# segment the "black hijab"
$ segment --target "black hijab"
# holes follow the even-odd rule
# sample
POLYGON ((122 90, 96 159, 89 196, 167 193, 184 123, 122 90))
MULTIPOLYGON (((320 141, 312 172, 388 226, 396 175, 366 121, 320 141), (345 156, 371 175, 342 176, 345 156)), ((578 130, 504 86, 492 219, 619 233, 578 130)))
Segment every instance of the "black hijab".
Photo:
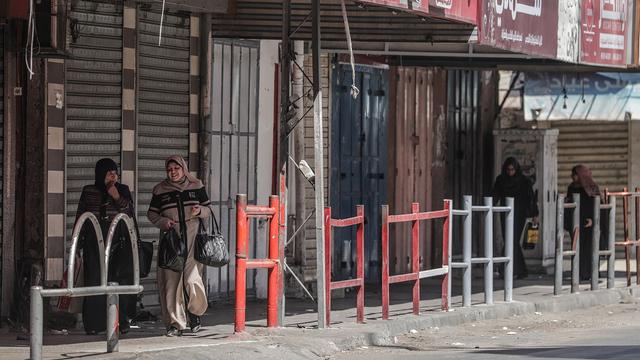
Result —
POLYGON ((527 179, 523 174, 520 166, 517 160, 513 157, 508 157, 504 162, 502 166, 502 170, 496 181, 496 187, 502 190, 502 193, 506 196, 511 196, 520 190, 521 184, 527 179), (515 169, 515 173, 513 176, 509 176, 507 172, 507 167, 511 166, 515 169))
POLYGON ((104 158, 99 160, 96 164, 95 169, 95 185, 101 192, 106 193, 107 189, 106 190, 105 180, 106 174, 110 171, 118 169, 117 164, 112 159, 108 158, 104 158))

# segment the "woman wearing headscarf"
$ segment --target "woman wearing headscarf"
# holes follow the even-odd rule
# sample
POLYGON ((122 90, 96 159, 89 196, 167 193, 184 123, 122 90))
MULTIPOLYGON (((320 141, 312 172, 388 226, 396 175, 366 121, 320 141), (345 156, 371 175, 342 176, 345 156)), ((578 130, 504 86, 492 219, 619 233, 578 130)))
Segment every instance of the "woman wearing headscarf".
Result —
POLYGON ((592 263, 591 265, 594 206, 595 197, 601 194, 598 186, 592 178, 592 174, 590 169, 583 165, 577 165, 572 168, 571 175, 572 181, 567 190, 567 199, 571 199, 573 193, 577 193, 580 197, 580 248, 579 263, 580 281, 587 281, 591 279, 592 263))
MULTIPOLYGON (((124 213, 131 217, 135 215, 132 197, 128 186, 118 182, 118 170, 117 165, 112 159, 103 158, 96 163, 94 184, 87 185, 83 188, 77 209, 76 220, 85 212, 92 212, 99 220, 104 241, 107 241, 107 232, 113 218, 119 213, 124 213)), ((115 281, 122 285, 133 283, 132 255, 128 230, 123 222, 120 222, 114 234, 112 242, 109 266, 108 281, 115 281)), ((96 235, 93 226, 86 221, 81 230, 79 245, 82 249, 84 286, 100 286, 100 267, 102 262, 99 253, 96 235)), ((83 324, 87 334, 97 334, 106 330, 106 295, 83 297, 83 324)), ((128 317, 135 314, 136 295, 119 295, 119 315, 120 331, 125 334, 129 328, 128 317)))
POLYGON ((520 236, 524 229, 525 223, 527 218, 533 218, 533 222, 537 223, 538 210, 537 203, 531 181, 522 173, 520 165, 514 157, 508 157, 503 164, 501 174, 496 178, 493 191, 493 197, 505 205, 505 198, 510 197, 514 198, 514 234, 513 239, 514 243, 513 250, 513 273, 516 278, 525 278, 528 274, 524 257, 520 242, 520 236))
POLYGON ((167 329, 167 336, 180 336, 188 324, 192 332, 197 332, 200 328, 200 316, 206 312, 208 306, 206 292, 201 275, 203 266, 194 259, 194 241, 199 228, 199 221, 193 220, 208 218, 212 213, 209 200, 205 189, 201 181, 190 174, 185 160, 181 156, 175 155, 168 158, 165 163, 167 178, 153 188, 153 195, 147 215, 150 221, 163 232, 175 229, 177 234, 185 234, 188 254, 183 272, 177 272, 167 269, 158 268, 158 281, 163 319, 167 329), (179 210, 183 212, 184 223, 180 224, 179 210))

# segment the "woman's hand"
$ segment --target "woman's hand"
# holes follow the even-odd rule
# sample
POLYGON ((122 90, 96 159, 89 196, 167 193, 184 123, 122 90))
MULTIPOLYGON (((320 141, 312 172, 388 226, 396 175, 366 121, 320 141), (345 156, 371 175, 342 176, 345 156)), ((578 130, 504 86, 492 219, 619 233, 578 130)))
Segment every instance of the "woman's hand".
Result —
POLYGON ((167 218, 164 224, 163 229, 165 231, 169 231, 176 223, 176 221, 167 218))
POLYGON ((115 182, 114 182, 107 185, 107 192, 111 198, 112 197, 116 201, 120 199, 120 197, 119 190, 118 192, 116 185, 115 187, 115 182))
POLYGON ((196 217, 200 215, 201 211, 201 209, 199 205, 193 205, 191 209, 191 215, 192 217, 196 217))
POLYGON ((586 221, 585 228, 589 228, 592 227, 593 223, 593 222, 591 218, 587 218, 586 221))

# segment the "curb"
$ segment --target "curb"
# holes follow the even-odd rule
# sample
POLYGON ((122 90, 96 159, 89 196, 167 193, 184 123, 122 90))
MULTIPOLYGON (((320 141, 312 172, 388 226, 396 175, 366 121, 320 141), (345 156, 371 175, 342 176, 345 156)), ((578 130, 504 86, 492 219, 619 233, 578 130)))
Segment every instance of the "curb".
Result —
MULTIPOLYGON (((390 320, 369 320, 366 325, 351 323, 324 330, 284 328, 276 329, 261 329, 242 336, 246 340, 252 339, 256 342, 250 345, 239 342, 230 343, 214 352, 218 355, 210 358, 211 352, 199 353, 192 359, 224 358, 245 359, 257 356, 264 359, 277 358, 298 359, 325 358, 337 353, 365 346, 384 346, 393 345, 396 341, 395 336, 406 334, 413 330, 424 330, 435 327, 458 326, 479 321, 501 319, 517 315, 529 315, 539 312, 547 313, 562 312, 630 301, 640 297, 640 287, 634 286, 625 288, 607 289, 555 296, 551 295, 543 300, 532 302, 515 301, 510 303, 497 302, 493 305, 477 305, 466 308, 456 308, 448 312, 429 313, 417 316, 413 315, 402 315, 390 320), (224 357, 231 354, 226 352, 227 348, 233 352, 233 356, 224 357)), ((128 358, 147 359, 166 358, 169 354, 165 351, 152 350, 140 352, 128 358)), ((174 350, 183 353, 190 352, 187 348, 174 350)), ((211 348, 215 346, 204 346, 200 348, 211 348)))

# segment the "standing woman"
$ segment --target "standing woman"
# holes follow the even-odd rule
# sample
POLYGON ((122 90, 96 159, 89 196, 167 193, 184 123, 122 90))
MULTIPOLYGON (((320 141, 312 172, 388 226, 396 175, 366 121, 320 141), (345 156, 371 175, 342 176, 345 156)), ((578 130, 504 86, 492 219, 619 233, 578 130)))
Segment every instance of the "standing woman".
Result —
POLYGON ((581 281, 587 281, 591 279, 592 263, 591 265, 594 206, 595 197, 601 194, 598 186, 592 178, 592 174, 590 169, 583 165, 577 165, 572 168, 571 176, 572 181, 567 190, 567 198, 571 198, 572 194, 576 193, 580 195, 580 239, 579 272, 581 281))
POLYGON ((171 270, 158 268, 158 283, 163 317, 167 330, 167 336, 181 336, 188 323, 193 334, 200 330, 200 316, 206 312, 208 306, 206 293, 201 276, 203 265, 194 260, 194 245, 199 226, 199 221, 192 221, 196 218, 208 218, 212 213, 209 200, 202 182, 190 174, 185 160, 181 156, 175 155, 168 158, 165 163, 167 178, 153 188, 153 195, 147 215, 149 220, 157 227, 161 229, 161 234, 173 228, 180 234, 186 234, 188 254, 183 272, 176 272, 171 270), (183 212, 184 224, 180 224, 179 210, 183 212))
POLYGON ((524 229, 526 218, 533 218, 533 222, 537 223, 538 210, 537 203, 531 182, 522 172, 519 164, 514 157, 508 157, 503 164, 501 174, 496 178, 493 192, 493 196, 503 204, 505 204, 505 198, 510 197, 514 198, 514 225, 513 230, 514 234, 513 238, 514 242, 513 251, 513 273, 515 277, 519 279, 526 278, 528 274, 524 257, 520 242, 520 235, 524 229))
MULTIPOLYGON (((115 215, 119 213, 124 213, 133 218, 134 214, 134 207, 129 187, 118 182, 117 164, 111 159, 103 158, 96 163, 95 170, 95 182, 83 188, 77 209, 76 220, 85 212, 92 212, 99 220, 104 241, 106 241, 108 229, 115 215)), ((133 284, 132 255, 128 230, 124 223, 120 222, 116 229, 112 242, 108 277, 108 281, 115 281, 122 285, 133 284)), ((79 247, 82 247, 84 286, 100 286, 100 266, 102 262, 100 258, 95 231, 89 222, 85 222, 81 230, 79 247)), ((83 297, 83 324, 86 334, 97 334, 106 330, 106 295, 83 297)), ((125 334, 129 329, 128 317, 135 313, 136 295, 119 295, 119 315, 120 331, 125 334)))

